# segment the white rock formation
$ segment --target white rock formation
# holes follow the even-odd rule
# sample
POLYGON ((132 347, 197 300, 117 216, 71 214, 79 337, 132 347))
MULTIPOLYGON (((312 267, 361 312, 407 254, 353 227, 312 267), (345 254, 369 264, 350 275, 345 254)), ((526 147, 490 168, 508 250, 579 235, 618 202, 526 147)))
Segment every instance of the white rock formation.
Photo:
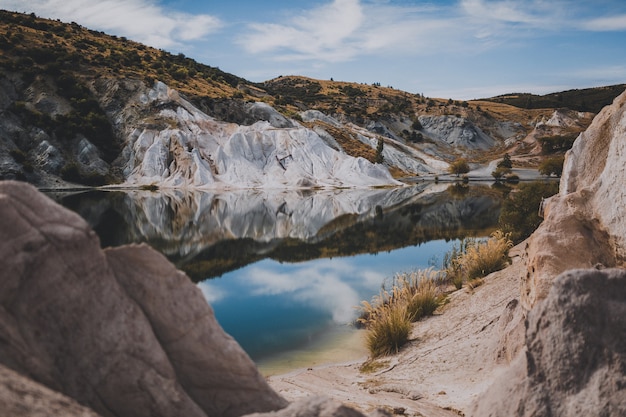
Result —
POLYGON ((344 187, 362 187, 400 185, 382 165, 375 165, 362 158, 353 158, 330 147, 316 132, 289 121, 266 105, 257 103, 250 109, 270 121, 262 121, 249 126, 240 126, 217 121, 200 111, 164 84, 157 82, 152 90, 138 97, 136 104, 146 107, 157 106, 161 108, 158 116, 160 120, 169 122, 170 127, 162 129, 147 126, 130 133, 125 154, 130 157, 124 169, 127 178, 126 185, 139 185, 154 184, 166 188, 204 188, 209 189, 344 187))
POLYGON ((488 135, 475 125, 465 118, 454 116, 427 116, 421 115, 419 120, 425 133, 432 138, 452 146, 460 147, 472 150, 476 149, 485 150, 489 149, 496 144, 495 140, 488 135))

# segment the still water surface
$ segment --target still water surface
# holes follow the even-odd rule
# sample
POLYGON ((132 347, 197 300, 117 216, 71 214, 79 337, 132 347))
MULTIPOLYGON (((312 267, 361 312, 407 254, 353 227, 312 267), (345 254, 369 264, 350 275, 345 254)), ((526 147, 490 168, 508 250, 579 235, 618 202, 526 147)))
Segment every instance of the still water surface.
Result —
POLYGON ((496 224, 502 195, 488 187, 458 187, 446 185, 423 184, 398 189, 311 191, 306 192, 258 191, 220 193, 161 191, 92 192, 75 194, 52 194, 54 198, 83 216, 99 234, 103 246, 115 246, 132 242, 147 242, 165 255, 194 280, 214 309, 218 321, 226 331, 234 337, 266 374, 327 362, 341 361, 365 355, 361 332, 350 326, 358 314, 357 308, 362 300, 370 300, 395 274, 439 265, 445 253, 460 237, 488 235, 496 224))

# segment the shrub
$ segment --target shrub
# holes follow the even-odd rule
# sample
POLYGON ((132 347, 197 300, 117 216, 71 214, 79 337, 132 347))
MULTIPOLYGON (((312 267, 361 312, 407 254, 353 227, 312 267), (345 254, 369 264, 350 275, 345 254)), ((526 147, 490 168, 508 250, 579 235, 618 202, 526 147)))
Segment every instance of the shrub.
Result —
POLYGON ((384 159, 383 153, 384 143, 381 137, 378 140, 375 157, 375 163, 379 164, 383 164, 384 159))
POLYGON ((539 207, 542 199, 549 197, 557 193, 559 185, 556 181, 543 182, 539 181, 528 183, 520 184, 516 191, 511 192, 507 198, 503 202, 498 222, 501 230, 509 235, 511 240, 515 243, 519 243, 526 238, 538 227, 542 220, 538 214, 539 207))
POLYGON ((496 181, 500 181, 503 177, 505 177, 510 174, 511 174, 511 168, 510 168, 503 166, 498 165, 498 166, 491 174, 494 178, 496 181))
POLYGON ((496 231, 487 241, 469 246, 466 252, 460 260, 460 265, 464 275, 468 281, 477 278, 485 277, 491 273, 505 268, 508 264, 508 251, 513 246, 512 242, 507 235, 500 231, 496 231))
POLYGON ((446 272, 446 279, 456 287, 454 288, 460 289, 466 281, 473 289, 482 282, 477 280, 503 268, 507 266, 508 262, 508 252, 513 244, 507 235, 500 231, 495 231, 488 240, 466 239, 462 240, 457 247, 455 244, 452 249, 445 255, 443 265, 446 272))
POLYGON ((497 167, 509 168, 510 170, 512 167, 512 161, 510 155, 507 153, 506 153, 503 158, 497 165, 497 167))
POLYGON ((411 327, 411 321, 406 309, 390 305, 381 307, 378 318, 370 323, 366 337, 366 343, 372 357, 377 357, 397 353, 402 346, 407 342, 411 327))
POLYGON ((390 290, 382 289, 380 294, 370 302, 362 301, 361 316, 358 320, 359 323, 364 324, 367 330, 366 343, 372 357, 391 354, 397 352, 403 344, 407 342, 412 322, 433 314, 442 301, 443 297, 443 292, 438 284, 442 279, 442 272, 429 270, 396 275, 390 290))
POLYGON ((450 163, 449 169, 449 173, 456 175, 458 177, 462 174, 467 174, 470 170, 470 168, 468 162, 463 158, 459 158, 451 164, 450 163))
POLYGON ((557 156, 555 157, 547 158, 542 162, 538 168, 539 173, 542 175, 550 176, 553 174, 559 177, 561 176, 563 169, 564 160, 564 156, 557 156))

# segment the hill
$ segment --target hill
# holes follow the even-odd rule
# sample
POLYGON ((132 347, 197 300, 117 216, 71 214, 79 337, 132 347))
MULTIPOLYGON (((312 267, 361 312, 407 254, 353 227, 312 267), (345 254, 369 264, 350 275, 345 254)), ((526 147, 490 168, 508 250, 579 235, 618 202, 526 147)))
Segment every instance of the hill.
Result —
POLYGON ((575 89, 542 95, 536 95, 528 93, 514 93, 506 94, 490 98, 484 100, 508 104, 516 107, 528 109, 553 108, 559 108, 564 107, 573 110, 588 112, 597 113, 604 107, 612 103, 613 100, 626 89, 626 84, 617 84, 619 85, 606 86, 593 88, 575 89))
MULTIPOLYGON (((220 165, 214 156, 218 149, 223 149, 240 126, 267 137, 269 130, 256 124, 264 120, 274 129, 300 129, 297 135, 306 144, 312 138, 337 153, 386 167, 395 177, 434 176, 446 174, 450 163, 461 157, 468 159, 474 168, 511 153, 515 166, 537 166, 544 157, 544 138, 567 144, 590 123, 593 113, 565 110, 563 105, 570 102, 568 93, 558 107, 525 109, 505 103, 504 97, 470 102, 428 97, 380 86, 293 76, 283 76, 257 84, 185 57, 83 27, 28 15, 0 11, 0 178, 21 179, 45 187, 57 187, 66 184, 97 185, 112 184, 199 185, 224 184, 226 162, 220 165), (142 132, 169 142, 173 129, 185 139, 180 152, 169 146, 152 149, 153 154, 160 153, 160 173, 137 158, 136 146, 142 147, 136 142, 142 132), (193 126, 182 116, 180 112, 194 115, 193 126), (207 130, 208 119, 218 122, 213 128, 219 131, 207 130), (205 142, 207 135, 218 138, 211 146, 205 142)), ((275 141, 276 150, 263 156, 262 176, 268 180, 286 169, 283 159, 294 152, 281 150, 275 141)), ((617 90, 609 87, 584 93, 590 103, 606 99, 617 90)), ((284 184, 312 184, 317 182, 298 173, 296 178, 278 181, 284 184)), ((226 181, 230 186, 259 186, 242 180, 231 172, 226 181)), ((255 163, 238 154, 238 164, 255 163)), ((549 151, 564 153, 566 145, 549 151)), ((317 185, 345 183, 332 180, 317 185)), ((327 165, 326 170, 339 171, 327 165)))

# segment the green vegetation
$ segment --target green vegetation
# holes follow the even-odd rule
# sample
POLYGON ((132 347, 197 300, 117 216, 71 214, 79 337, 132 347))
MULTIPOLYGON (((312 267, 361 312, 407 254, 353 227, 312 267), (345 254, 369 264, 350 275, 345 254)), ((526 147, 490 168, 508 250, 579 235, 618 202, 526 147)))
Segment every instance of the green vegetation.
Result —
POLYGON ((500 231, 496 231, 488 240, 480 243, 475 243, 467 246, 465 253, 457 259, 460 266, 460 271, 467 281, 469 281, 487 276, 491 273, 502 269, 508 265, 508 251, 513 245, 511 240, 505 234, 500 231))
POLYGON ((496 181, 500 181, 503 178, 510 174, 511 174, 511 168, 509 168, 502 166, 498 166, 491 174, 494 178, 496 181))
POLYGON ((379 138, 378 141, 376 150, 375 163, 380 164, 382 164, 384 160, 383 153, 384 143, 382 138, 379 138))
POLYGON ((524 183, 519 185, 516 190, 512 191, 502 205, 499 221, 499 226, 501 230, 509 235, 515 245, 525 239, 538 227, 542 220, 539 216, 539 209, 542 199, 549 197, 557 193, 559 185, 557 181, 549 181, 545 182, 539 181, 538 182, 524 183))
POLYGON ((576 132, 575 134, 559 136, 548 136, 539 138, 538 140, 541 145, 543 154, 552 154, 558 152, 564 152, 570 149, 578 136, 576 132))
POLYGON ((577 89, 543 95, 536 95, 525 93, 513 93, 490 98, 484 100, 500 103, 508 104, 516 107, 528 109, 557 108, 561 108, 566 107, 573 110, 597 113, 605 106, 611 103, 613 99, 623 92, 626 88, 626 84, 615 85, 597 88, 577 89))
POLYGON ((452 174, 456 175, 456 177, 458 177, 462 174, 467 174, 470 170, 469 164, 468 164, 467 160, 463 158, 459 158, 449 165, 449 173, 452 174))
POLYGON ((560 177, 562 173, 563 169, 564 161, 564 156, 558 156, 549 158, 542 161, 538 168, 539 173, 542 175, 550 176, 554 174, 558 177, 560 177))

